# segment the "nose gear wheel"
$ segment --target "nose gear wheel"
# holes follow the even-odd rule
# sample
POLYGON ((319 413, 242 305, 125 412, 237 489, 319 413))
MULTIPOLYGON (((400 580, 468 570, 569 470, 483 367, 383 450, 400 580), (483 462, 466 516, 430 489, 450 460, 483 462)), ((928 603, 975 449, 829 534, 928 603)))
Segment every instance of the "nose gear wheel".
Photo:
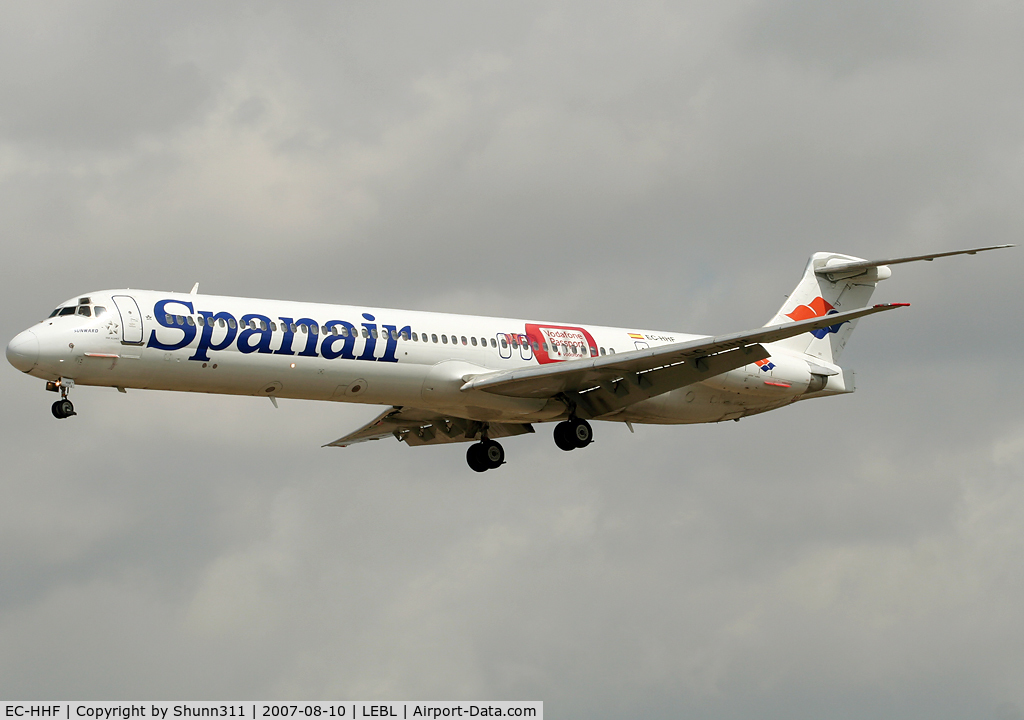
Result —
POLYGON ((68 399, 62 399, 53 403, 51 410, 55 418, 62 419, 76 415, 73 404, 68 399))

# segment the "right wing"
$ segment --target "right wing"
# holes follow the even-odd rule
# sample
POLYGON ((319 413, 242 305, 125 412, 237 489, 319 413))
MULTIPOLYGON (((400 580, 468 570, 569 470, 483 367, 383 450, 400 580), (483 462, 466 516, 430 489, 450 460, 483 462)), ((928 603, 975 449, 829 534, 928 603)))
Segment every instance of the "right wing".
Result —
MULTIPOLYGON (((476 439, 483 428, 483 423, 458 417, 441 415, 434 411, 405 407, 393 407, 362 427, 322 447, 346 447, 352 444, 385 438, 391 436, 412 446, 470 441, 476 439)), ((532 425, 528 423, 498 423, 490 422, 487 427, 488 438, 496 438, 534 432, 532 425)))

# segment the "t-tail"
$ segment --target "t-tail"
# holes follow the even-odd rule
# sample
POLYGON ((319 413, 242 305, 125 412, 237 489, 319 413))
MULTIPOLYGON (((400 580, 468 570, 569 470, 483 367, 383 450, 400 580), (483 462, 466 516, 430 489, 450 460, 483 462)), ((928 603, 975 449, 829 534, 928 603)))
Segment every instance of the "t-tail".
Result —
MULTIPOLYGON (((858 309, 868 304, 878 282, 891 276, 889 265, 918 261, 930 261, 940 257, 967 254, 1014 246, 998 245, 964 250, 881 260, 867 260, 837 253, 819 252, 812 255, 797 286, 767 325, 772 325, 858 309)), ((835 365, 858 321, 853 320, 780 341, 777 345, 835 365)))

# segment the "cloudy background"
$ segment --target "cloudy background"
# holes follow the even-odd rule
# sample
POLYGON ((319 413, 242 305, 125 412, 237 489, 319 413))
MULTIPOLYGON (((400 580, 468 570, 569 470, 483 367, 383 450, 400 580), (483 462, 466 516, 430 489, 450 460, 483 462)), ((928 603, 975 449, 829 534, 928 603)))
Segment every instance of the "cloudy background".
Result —
MULTIPOLYGON (((254 399, 77 389, 78 418, 55 422, 42 383, 4 367, 0 445, 0 697, 74 699, 542 699, 551 717, 1024 718, 1024 439, 1021 319, 1021 249, 896 268, 875 298, 913 303, 911 309, 862 321, 843 359, 857 371, 858 392, 717 426, 597 428, 597 441, 584 452, 558 452, 547 428, 505 443, 510 464, 483 477, 466 469, 463 446, 413 449, 389 440, 340 450, 319 448, 374 416, 379 408, 254 399)), ((880 258, 1021 240, 1024 222, 1024 7, 1012 3, 753 1, 677 4, 648 3, 8 4, 0 28, 0 229, 4 342, 69 296, 111 286, 186 290, 198 279, 204 292, 713 332, 754 328, 770 318, 816 249, 880 258)))

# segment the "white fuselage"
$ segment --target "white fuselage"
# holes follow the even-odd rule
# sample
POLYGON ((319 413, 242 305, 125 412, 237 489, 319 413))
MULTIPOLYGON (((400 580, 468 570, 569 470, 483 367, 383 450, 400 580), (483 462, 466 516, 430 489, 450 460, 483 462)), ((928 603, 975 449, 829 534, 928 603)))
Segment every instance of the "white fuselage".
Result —
MULTIPOLYGON (((543 422, 567 417, 567 406, 558 400, 509 397, 478 390, 460 390, 468 377, 484 373, 630 351, 704 337, 682 333, 364 307, 135 290, 98 291, 66 302, 56 314, 19 335, 8 348, 8 358, 20 370, 47 380, 69 379, 82 385, 292 398, 427 408, 479 421, 543 422)), ((605 418, 640 423, 682 423, 715 422, 770 410, 807 397, 850 391, 839 367, 829 368, 828 389, 815 382, 814 368, 797 354, 768 344, 770 358, 632 405, 605 418)))

